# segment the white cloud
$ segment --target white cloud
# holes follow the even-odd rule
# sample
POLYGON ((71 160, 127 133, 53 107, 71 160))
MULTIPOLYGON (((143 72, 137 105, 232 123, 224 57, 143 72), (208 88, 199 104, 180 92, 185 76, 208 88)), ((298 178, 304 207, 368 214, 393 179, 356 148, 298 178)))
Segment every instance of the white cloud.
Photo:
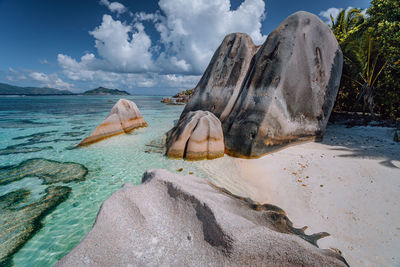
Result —
POLYGON ((37 81, 41 82, 46 83, 50 81, 48 76, 46 74, 38 72, 33 72, 29 74, 30 77, 37 81))
MULTIPOLYGON (((57 59, 59 65, 62 69, 62 74, 75 83, 85 83, 85 86, 101 85, 124 89, 145 88, 162 88, 166 90, 193 88, 199 80, 200 76, 207 66, 213 54, 226 35, 233 32, 243 32, 249 34, 256 44, 261 44, 267 38, 261 32, 261 25, 265 15, 265 4, 263 0, 244 0, 237 9, 231 11, 230 0, 190 0, 159 0, 160 9, 153 13, 139 12, 131 15, 132 22, 129 23, 105 14, 100 25, 88 33, 95 38, 96 54, 87 52, 79 60, 65 54, 58 54, 57 59), (152 24, 158 33, 160 38, 151 40, 150 36, 147 34, 143 23, 152 24)), ((101 0, 100 3, 119 15, 125 12, 130 12, 121 4, 121 8, 117 9, 115 4, 106 0, 101 0)), ((40 79, 45 77, 36 76, 40 79)))
POLYGON ((66 82, 64 82, 61 78, 60 79, 56 73, 48 75, 44 73, 35 71, 30 73, 29 72, 29 77, 36 81, 38 81, 41 85, 42 86, 51 87, 59 89, 69 89, 73 87, 72 85, 66 82))
POLYGON ((248 33, 257 44, 262 43, 266 37, 261 34, 261 23, 264 18, 265 3, 261 0, 246 0, 235 10, 230 10, 230 1, 222 0, 209 1, 205 0, 195 0, 191 1, 181 0, 160 0, 159 5, 165 16, 160 21, 155 24, 156 28, 160 33, 161 41, 166 46, 166 51, 161 54, 158 61, 162 66, 167 64, 171 67, 170 71, 192 72, 198 74, 202 73, 206 67, 216 49, 226 35, 233 32, 241 32, 248 33))
POLYGON ((152 87, 169 88, 178 88, 185 89, 194 87, 199 80, 201 76, 193 75, 182 75, 172 74, 168 75, 155 73, 121 73, 106 71, 99 69, 89 69, 91 58, 90 54, 87 54, 82 57, 80 63, 66 55, 58 55, 58 61, 63 70, 63 74, 68 78, 75 81, 80 81, 92 84, 101 84, 105 86, 110 86, 117 88, 132 89, 138 87, 143 87, 148 88, 152 87))
POLYGON ((99 55, 106 61, 105 66, 97 65, 102 69, 106 69, 106 66, 110 66, 112 71, 123 72, 140 72, 151 71, 153 68, 152 54, 150 53, 151 41, 148 35, 144 31, 144 25, 138 22, 133 25, 126 25, 120 21, 114 19, 109 15, 104 15, 101 25, 89 33, 95 38, 95 46, 97 49, 99 55))
POLYGON ((39 59, 39 63, 42 64, 50 64, 50 62, 46 59, 39 59))
POLYGON ((344 8, 338 8, 332 7, 320 12, 319 15, 323 18, 324 18, 326 23, 330 25, 332 24, 330 16, 332 16, 335 20, 337 16, 343 9, 344 8))
MULTIPOLYGON (((217 0, 213 1, 203 0, 188 1, 184 0, 159 0, 160 11, 153 13, 147 13, 141 12, 134 14, 132 24, 113 19, 110 15, 104 15, 101 25, 89 32, 95 39, 95 46, 97 50, 98 58, 93 54, 85 54, 79 62, 66 55, 58 54, 58 63, 65 71, 71 79, 90 79, 94 71, 98 71, 118 73, 147 73, 199 75, 203 72, 216 49, 226 35, 233 32, 244 32, 249 34, 258 45, 267 38, 261 32, 261 23, 264 18, 265 4, 263 0, 246 0, 235 10, 231 10, 230 0, 217 0), (146 31, 142 21, 152 22, 160 36, 158 42, 153 43, 146 31), (73 68, 79 68, 83 73, 78 74, 73 68)), ((101 4, 108 6, 116 2, 111 3, 106 0, 101 0, 101 4)))
POLYGON ((10 67, 8 68, 10 69, 8 69, 10 73, 10 75, 7 75, 6 78, 7 80, 12 81, 22 80, 26 80, 27 78, 25 74, 10 67))
POLYGON ((127 11, 127 8, 122 4, 118 2, 110 2, 107 0, 100 0, 100 4, 106 6, 112 12, 116 12, 118 16, 119 15, 127 11))

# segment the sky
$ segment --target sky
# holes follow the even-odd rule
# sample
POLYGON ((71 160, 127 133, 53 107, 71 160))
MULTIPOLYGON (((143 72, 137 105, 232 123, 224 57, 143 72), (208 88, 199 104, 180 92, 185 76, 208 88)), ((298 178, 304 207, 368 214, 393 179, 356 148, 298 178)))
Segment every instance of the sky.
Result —
POLYGON ((215 51, 226 35, 233 32, 243 32, 249 34, 256 44, 263 44, 268 34, 272 31, 290 14, 302 10, 316 14, 329 24, 329 14, 336 15, 342 9, 353 7, 365 9, 369 7, 369 0, 190 0, 89 0, 0 0, 0 82, 21 86, 30 86, 49 87, 69 90, 73 92, 81 92, 101 86, 125 90, 133 94, 168 95, 184 89, 190 89, 196 85, 215 51))

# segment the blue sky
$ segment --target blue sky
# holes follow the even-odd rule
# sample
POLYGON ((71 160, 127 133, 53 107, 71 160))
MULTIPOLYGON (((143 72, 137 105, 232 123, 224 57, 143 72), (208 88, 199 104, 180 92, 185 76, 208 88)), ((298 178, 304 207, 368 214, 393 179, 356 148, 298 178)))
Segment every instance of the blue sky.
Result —
POLYGON ((0 0, 0 82, 23 86, 46 86, 80 92, 100 86, 122 89, 136 94, 169 94, 195 86, 213 54, 225 35, 231 32, 246 32, 251 36, 256 44, 261 44, 269 33, 291 14, 300 10, 305 10, 320 16, 325 22, 329 13, 336 14, 342 8, 353 7, 366 8, 370 5, 368 0, 322 0, 317 1, 279 0, 172 0, 120 0, 116 2, 105 0, 82 1, 60 0, 0 0))

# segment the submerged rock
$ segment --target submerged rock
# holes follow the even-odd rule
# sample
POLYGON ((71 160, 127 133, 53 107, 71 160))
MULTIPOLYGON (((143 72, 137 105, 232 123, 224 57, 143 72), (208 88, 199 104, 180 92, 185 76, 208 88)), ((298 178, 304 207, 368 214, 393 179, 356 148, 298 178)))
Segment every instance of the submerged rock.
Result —
POLYGON ((227 36, 215 53, 210 63, 183 112, 181 118, 191 111, 200 110, 207 110, 213 112, 222 122, 224 134, 226 152, 234 156, 247 157, 258 157, 283 146, 291 142, 314 139, 323 135, 336 97, 340 81, 342 69, 342 53, 335 37, 329 27, 316 16, 306 12, 297 12, 286 19, 270 34, 264 44, 260 47, 254 46, 249 36, 236 33, 227 36))
POLYGON ((192 175, 182 176, 171 173, 165 170, 151 170, 143 174, 143 184, 136 186, 127 183, 119 190, 113 194, 102 204, 93 228, 72 251, 58 262, 55 266, 129 266, 253 266, 346 266, 345 260, 337 253, 331 250, 318 249, 313 240, 327 235, 323 233, 308 236, 304 234, 304 229, 293 228, 292 224, 280 208, 270 205, 255 205, 249 200, 241 200, 211 185, 206 181, 192 175))
POLYGON ((83 146, 88 145, 114 135, 123 133, 127 133, 131 131, 136 128, 146 127, 147 125, 135 103, 131 101, 124 99, 120 99, 114 106, 106 118, 94 131, 91 135, 80 142, 78 146, 83 146))
POLYGON ((20 180, 27 177, 36 177, 43 180, 45 184, 60 183, 58 182, 66 183, 74 181, 80 181, 84 180, 86 175, 88 171, 86 167, 80 164, 71 162, 60 162, 44 159, 38 158, 36 159, 31 159, 24 161, 17 165, 13 165, 0 168, 0 185, 4 185, 16 181, 20 180))
POLYGON ((11 256, 15 253, 42 227, 41 220, 61 203, 67 199, 71 191, 71 187, 61 186, 50 186, 45 190, 45 195, 41 198, 26 206, 30 196, 30 191, 26 189, 21 189, 9 193, 0 197, 0 266, 11 266, 11 256))
POLYGON ((151 141, 149 143, 145 145, 146 147, 144 151, 146 153, 154 153, 165 154, 166 150, 165 147, 166 147, 165 143, 166 144, 165 136, 151 141))
POLYGON ((77 132, 71 131, 73 132, 66 132, 62 134, 63 136, 72 137, 79 137, 85 134, 85 132, 77 132))
POLYGON ((189 160, 212 159, 224 156, 224 138, 221 123, 215 115, 207 111, 196 111, 187 113, 185 117, 181 118, 178 123, 167 135, 167 156, 173 158, 185 158, 189 160))
POLYGON ((57 131, 47 131, 45 132, 41 132, 28 135, 24 136, 20 136, 12 138, 13 140, 17 140, 26 139, 24 143, 18 145, 22 145, 26 146, 29 145, 33 145, 41 143, 48 143, 53 141, 45 140, 41 140, 53 136, 54 136, 55 133, 57 133, 57 131))
POLYGON ((20 144, 16 145, 12 145, 0 150, 0 156, 2 155, 6 155, 24 153, 31 153, 38 152, 40 151, 53 149, 53 147, 52 146, 38 147, 27 147, 23 144, 20 144))

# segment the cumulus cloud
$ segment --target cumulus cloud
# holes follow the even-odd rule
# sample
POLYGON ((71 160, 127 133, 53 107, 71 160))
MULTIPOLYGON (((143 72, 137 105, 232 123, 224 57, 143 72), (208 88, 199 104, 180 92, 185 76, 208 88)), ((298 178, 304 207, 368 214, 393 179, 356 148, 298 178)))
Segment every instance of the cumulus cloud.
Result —
POLYGON ((146 88, 154 87, 167 88, 181 88, 181 89, 194 87, 200 78, 200 76, 194 75, 163 74, 148 72, 150 73, 120 73, 98 69, 91 69, 92 61, 94 58, 92 54, 87 54, 83 56, 79 62, 67 55, 60 55, 58 57, 58 61, 63 70, 63 74, 72 80, 77 81, 87 82, 91 84, 101 84, 105 86, 118 87, 132 89, 137 87, 146 88))
MULTIPOLYGON (((145 72, 153 69, 152 55, 150 51, 151 44, 151 40, 148 35, 144 32, 144 28, 143 24, 138 22, 133 25, 127 25, 118 20, 114 20, 110 15, 104 15, 101 25, 89 33, 95 38, 95 46, 97 49, 99 56, 105 60, 104 67, 99 62, 95 65, 104 69, 110 66, 112 71, 121 72, 145 72)), ((91 57, 92 62, 96 60, 91 57)))
MULTIPOLYGON (((74 80, 83 79, 90 79, 99 72, 140 74, 141 73, 155 73, 159 76, 170 74, 199 76, 203 72, 216 49, 226 35, 233 32, 247 32, 258 45, 267 38, 261 32, 261 24, 264 18, 265 4, 263 0, 246 0, 235 10, 231 10, 230 0, 195 0, 191 1, 183 0, 159 0, 160 10, 153 13, 140 12, 133 15, 133 21, 129 23, 114 19, 109 15, 104 15, 101 25, 89 32, 95 39, 95 46, 98 57, 91 53, 84 54, 79 61, 63 54, 58 54, 58 62, 68 77, 74 80), (159 34, 159 39, 152 42, 143 25, 144 21, 152 23, 159 34)), ((119 12, 109 7, 113 4, 106 0, 101 0, 101 4, 108 6, 111 11, 119 12)))
POLYGON ((203 72, 216 49, 226 35, 233 32, 241 32, 248 33, 257 44, 262 43, 266 38, 261 32, 261 23, 264 18, 265 3, 261 0, 246 0, 235 10, 231 10, 230 1, 222 0, 209 1, 205 0, 196 0, 192 1, 180 0, 159 0, 159 6, 165 15, 159 22, 155 24, 156 28, 160 33, 161 41, 167 49, 160 55, 159 62, 162 63, 166 62, 179 71, 196 73, 199 74, 203 72))
POLYGON ((116 12, 118 16, 119 15, 127 11, 127 8, 122 4, 118 2, 110 2, 107 0, 100 0, 100 4, 106 6, 112 12, 116 12))

